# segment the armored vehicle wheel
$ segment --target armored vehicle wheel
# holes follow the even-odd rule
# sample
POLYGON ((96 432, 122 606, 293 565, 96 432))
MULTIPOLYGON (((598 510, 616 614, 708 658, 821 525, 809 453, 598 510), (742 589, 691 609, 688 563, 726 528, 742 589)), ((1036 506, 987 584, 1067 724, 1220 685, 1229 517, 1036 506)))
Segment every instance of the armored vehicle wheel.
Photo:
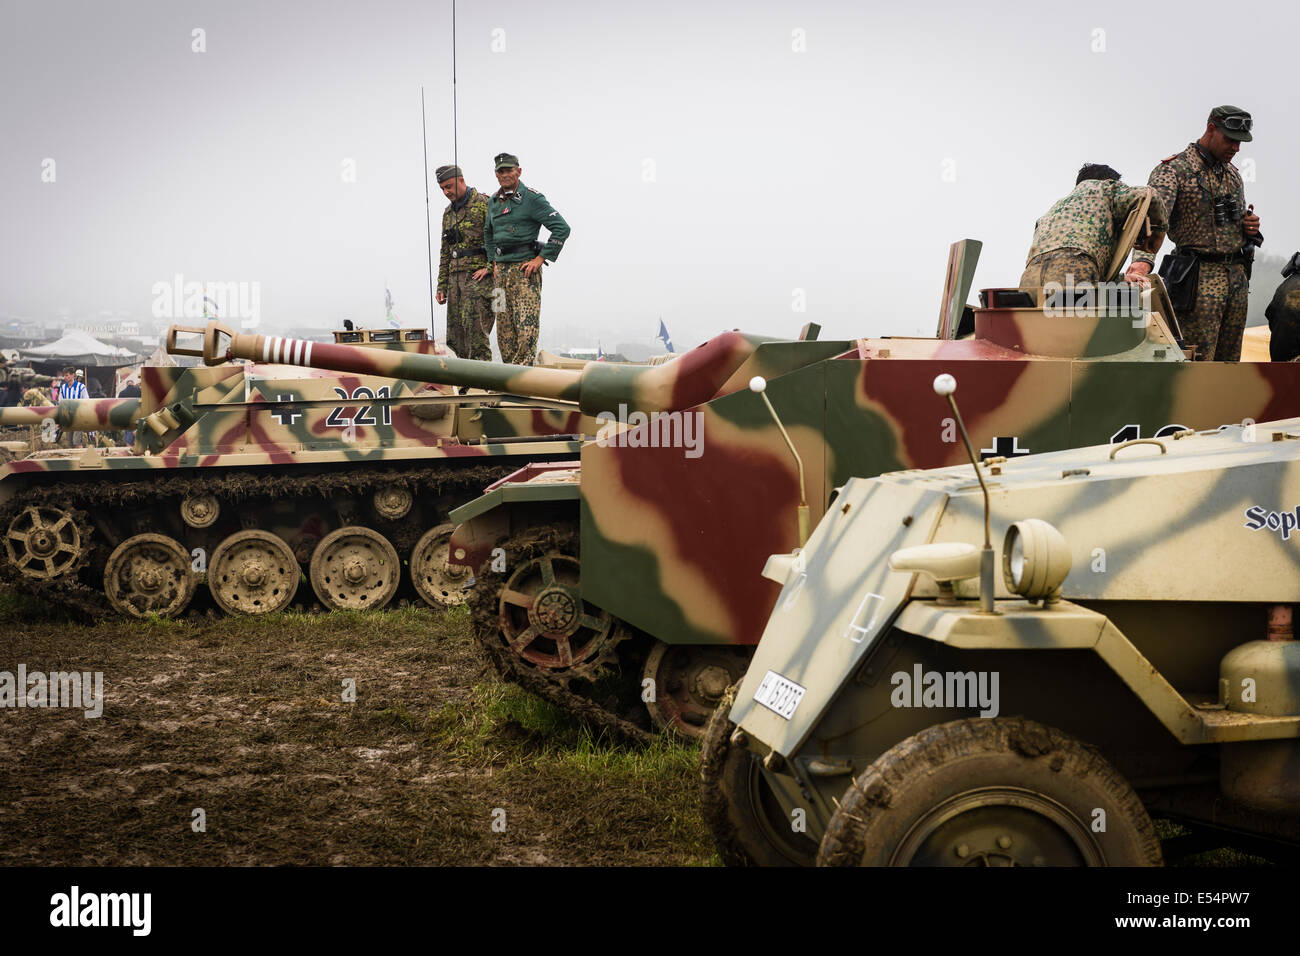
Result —
POLYGON ((653 680, 654 698, 645 703, 657 727, 670 729, 686 737, 700 738, 726 688, 744 677, 753 648, 745 647, 710 645, 702 646, 670 645, 657 640, 643 668, 643 679, 653 680))
POLYGON ((152 614, 169 617, 179 614, 189 603, 195 591, 197 576, 192 570, 190 554, 176 541, 164 535, 150 533, 133 536, 120 543, 109 557, 104 571, 105 593, 114 609, 135 617, 142 617, 152 614))
POLYGON ((813 866, 818 845, 806 835, 794 831, 791 818, 783 811, 767 779, 767 773, 757 755, 731 741, 737 726, 728 717, 739 683, 727 688, 703 732, 700 765, 702 814, 714 838, 722 861, 729 866, 813 866))
POLYGON ((530 558, 517 567, 500 592, 499 617, 502 639, 517 656, 538 668, 584 674, 597 662, 615 624, 608 613, 588 608, 579 593, 579 560, 555 549, 530 558))
POLYGON ((377 514, 384 518, 391 520, 397 520, 409 513, 413 505, 413 495, 409 489, 400 485, 387 485, 375 491, 372 497, 373 505, 377 514))
POLYGON ((63 509, 40 506, 27 506, 11 520, 5 541, 9 559, 24 576, 35 579, 46 580, 56 578, 75 568, 83 556, 82 534, 72 515, 63 509))
POLYGON ((224 540, 213 553, 207 571, 209 591, 220 608, 228 614, 263 614, 282 610, 290 604, 300 583, 301 568, 289 546, 277 536, 263 530, 253 529, 235 533, 224 540))
POLYGON ((420 597, 432 607, 457 606, 465 603, 472 576, 466 567, 448 564, 449 542, 456 525, 448 523, 431 529, 423 535, 412 550, 409 563, 411 579, 420 597))
POLYGON ((1162 865, 1160 842, 1147 812, 1129 784, 1099 754, 1062 732, 1019 718, 963 719, 928 728, 889 749, 853 782, 832 817, 817 856, 818 865, 943 866, 1109 866, 1162 865))
POLYGON ((496 673, 590 724, 610 730, 627 739, 647 744, 656 738, 635 720, 647 716, 639 698, 638 680, 640 661, 620 669, 620 647, 634 635, 629 627, 581 598, 579 591, 579 538, 577 529, 566 523, 525 528, 501 544, 509 567, 506 575, 493 571, 487 562, 479 569, 476 586, 468 590, 468 602, 474 622, 475 639, 496 673))
POLYGON ((220 503, 216 496, 209 494, 187 497, 181 501, 180 510, 182 519, 189 527, 200 529, 209 527, 215 523, 220 514, 220 503))
POLYGON ((400 580, 400 563, 396 551, 384 536, 371 529, 358 526, 348 526, 334 531, 323 539, 313 553, 310 568, 311 583, 319 599, 331 609, 376 609, 384 607, 394 596, 400 580))

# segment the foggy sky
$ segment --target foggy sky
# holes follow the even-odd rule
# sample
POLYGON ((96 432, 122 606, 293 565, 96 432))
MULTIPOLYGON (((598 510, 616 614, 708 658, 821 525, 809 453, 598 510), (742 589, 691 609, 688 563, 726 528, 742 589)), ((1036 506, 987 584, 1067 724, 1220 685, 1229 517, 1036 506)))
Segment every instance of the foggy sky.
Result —
MULTIPOLYGON (((1158 162, 1200 135, 1211 106, 1230 102, 1254 113, 1257 137, 1236 158, 1256 164, 1245 193, 1260 215, 1266 253, 1287 256, 1300 244, 1300 198, 1290 176, 1300 139, 1293 111, 1294 4, 1003 3, 982 9, 963 2, 462 3, 458 4, 458 156, 472 186, 495 189, 490 157, 503 150, 520 156, 524 183, 545 193, 574 229, 557 263, 545 269, 541 344, 552 346, 651 338, 662 315, 679 347, 732 327, 781 336, 815 320, 826 337, 934 332, 949 242, 968 237, 985 241, 975 288, 1017 283, 1037 217, 1069 189, 1082 162, 1106 162, 1140 184, 1158 162)), ((430 170, 452 159, 451 2, 164 2, 0 2, 0 315, 52 318, 57 310, 150 313, 152 285, 173 279, 259 282, 266 326, 382 321, 385 279, 405 325, 427 325, 429 309, 418 87, 426 86, 430 170), (191 52, 193 29, 206 31, 206 53, 191 52), (45 159, 55 159, 56 182, 40 181, 45 159), (354 160, 356 183, 340 174, 354 160)), ((443 199, 430 182, 436 244, 443 199)))

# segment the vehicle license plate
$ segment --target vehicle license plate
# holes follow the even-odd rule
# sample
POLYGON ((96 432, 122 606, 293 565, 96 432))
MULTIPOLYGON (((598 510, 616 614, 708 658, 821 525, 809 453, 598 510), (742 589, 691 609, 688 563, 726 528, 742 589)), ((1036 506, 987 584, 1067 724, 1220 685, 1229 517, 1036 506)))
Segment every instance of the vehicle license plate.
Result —
POLYGON ((790 719, 805 693, 805 688, 769 670, 766 674, 752 698, 761 705, 775 712, 786 720, 790 719))

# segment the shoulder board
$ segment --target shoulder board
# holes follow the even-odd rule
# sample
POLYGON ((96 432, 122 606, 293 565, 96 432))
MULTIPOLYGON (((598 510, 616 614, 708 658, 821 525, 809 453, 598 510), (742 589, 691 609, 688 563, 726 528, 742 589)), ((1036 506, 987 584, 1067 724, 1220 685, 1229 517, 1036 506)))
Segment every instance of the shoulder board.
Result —
POLYGON ((1180 153, 1176 154, 1173 154, 1160 161, 1163 164, 1168 163, 1178 158, 1182 154, 1180 153))

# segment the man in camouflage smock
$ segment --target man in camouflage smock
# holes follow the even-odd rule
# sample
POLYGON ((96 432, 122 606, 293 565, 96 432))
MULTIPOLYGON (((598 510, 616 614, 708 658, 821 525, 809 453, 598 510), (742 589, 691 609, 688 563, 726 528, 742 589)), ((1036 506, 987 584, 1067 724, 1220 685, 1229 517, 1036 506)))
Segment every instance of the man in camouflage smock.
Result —
POLYGON ((467 185, 458 166, 442 166, 436 171, 439 187, 450 202, 443 214, 441 252, 436 297, 438 304, 447 304, 447 343, 458 357, 491 360, 490 335, 493 324, 491 305, 492 284, 486 280, 489 270, 484 244, 484 229, 487 212, 487 198, 467 185))
POLYGON ((494 159, 500 189, 489 199, 485 235, 488 258, 493 264, 494 284, 492 309, 496 313, 497 341, 503 362, 531 366, 535 361, 539 332, 543 262, 554 261, 570 233, 570 227, 542 194, 520 183, 521 168, 516 156, 501 152, 494 159), (544 245, 537 241, 541 226, 547 228, 550 236, 544 245))
POLYGON ((1211 111, 1204 134, 1183 151, 1163 160, 1151 173, 1149 183, 1163 199, 1170 218, 1169 233, 1176 245, 1175 253, 1194 253, 1199 273, 1192 309, 1178 316, 1185 344, 1196 347, 1197 360, 1239 361, 1247 312, 1248 276, 1247 264, 1253 257, 1253 247, 1262 243, 1258 218, 1245 203, 1242 178, 1230 161, 1244 142, 1252 141, 1250 114, 1233 106, 1220 106, 1211 111))
MULTIPOLYGON (((1047 283, 1058 283, 1067 289, 1081 283, 1095 283, 1106 278, 1119 236, 1131 210, 1150 190, 1146 187, 1130 187, 1119 181, 1119 174, 1108 166, 1089 164, 1080 169, 1074 190, 1057 202, 1036 222, 1033 241, 1019 287, 1026 290, 1041 290, 1047 283)), ((1151 269, 1154 257, 1167 227, 1167 217, 1163 203, 1153 193, 1147 216, 1151 227, 1149 233, 1140 240, 1124 277, 1130 281, 1142 282, 1151 269)))

